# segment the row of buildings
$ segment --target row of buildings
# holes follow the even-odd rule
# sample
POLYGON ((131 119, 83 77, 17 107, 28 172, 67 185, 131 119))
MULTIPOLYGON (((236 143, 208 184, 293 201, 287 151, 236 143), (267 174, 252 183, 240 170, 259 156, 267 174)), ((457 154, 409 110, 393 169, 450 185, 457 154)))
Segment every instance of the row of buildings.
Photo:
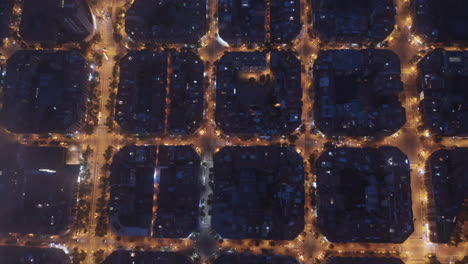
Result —
POLYGON ((304 229, 304 171, 302 157, 292 149, 288 148, 272 146, 265 147, 258 146, 254 147, 224 147, 214 157, 214 183, 213 206, 212 227, 222 238, 237 239, 247 239, 292 240, 304 229))
MULTIPOLYGON (((19 28, 19 34, 23 40, 29 43, 58 44, 78 42, 88 39, 95 31, 94 19, 90 8, 85 0, 23 0, 20 5, 21 13, 19 28)), ((0 39, 13 37, 12 34, 15 30, 9 30, 14 27, 13 12, 14 0, 5 0, 0 3, 0 39)))
MULTIPOLYGON (((300 0, 272 0, 267 7, 264 1, 242 0, 220 0, 217 12, 221 38, 233 45, 268 42, 277 43, 289 43, 298 36, 302 27, 300 0)), ((312 0, 312 30, 322 41, 334 43, 378 43, 384 40, 393 32, 395 25, 395 4, 393 0, 362 0, 350 2, 345 0, 312 0)), ((136 0, 126 13, 125 29, 130 39, 139 42, 148 42, 190 44, 195 44, 208 32, 208 0, 187 1, 183 0, 136 0)), ((47 43, 58 44, 86 40, 94 31, 94 24, 91 10, 85 0, 24 0, 20 28, 20 36, 29 43, 47 43)), ((410 3, 414 19, 413 33, 433 43, 467 42, 468 20, 466 5, 457 0, 415 0, 410 3)), ((0 38, 9 37, 13 0, 3 1, 0 8, 1 17, 0 38)))
MULTIPOLYGON (((293 239, 302 231, 304 224, 304 171, 302 157, 292 149, 270 146, 272 147, 225 147, 214 155, 214 177, 213 214, 212 219, 213 227, 222 237, 235 239, 242 238, 274 239, 287 240, 293 239)), ((124 236, 149 236, 167 238, 185 238, 198 229, 200 190, 200 158, 190 146, 126 146, 115 155, 112 163, 110 180, 111 194, 109 205, 110 223, 117 234, 124 236)))
POLYGON ((102 264, 127 264, 134 263, 167 264, 189 264, 193 263, 190 258, 185 255, 180 253, 168 252, 144 251, 135 251, 123 250, 119 250, 111 253, 102 264))
POLYGON ((397 55, 390 50, 330 50, 322 52, 313 65, 313 76, 315 91, 314 115, 316 124, 320 131, 329 136, 368 136, 379 137, 388 136, 394 133, 402 127, 406 121, 405 110, 398 98, 403 89, 403 84, 400 78, 400 61, 397 55))
POLYGON ((1 2, 0 3, 0 43, 3 38, 4 38, 8 37, 10 33, 10 24, 12 19, 12 15, 14 3, 16 1, 12 0, 5 0, 1 2))
POLYGON ((191 147, 185 146, 127 146, 122 149, 114 156, 111 168, 110 183, 111 188, 109 206, 110 225, 116 233, 123 236, 147 236, 173 238, 185 238, 198 227, 198 203, 200 199, 199 179, 200 167, 200 157, 191 147))
MULTIPOLYGON (((323 51, 315 62, 313 68, 313 78, 315 91, 314 110, 315 123, 321 132, 329 136, 382 137, 389 136, 401 128, 406 122, 405 111, 399 99, 404 87, 400 78, 400 59, 390 50, 335 50, 323 51)), ((301 63, 292 52, 274 51, 270 53, 256 52, 227 52, 216 64, 216 124, 225 134, 269 137, 289 135, 301 125, 302 106, 301 63)), ((116 103, 115 119, 125 132, 135 134, 152 134, 191 135, 198 129, 204 117, 204 104, 205 64, 193 52, 157 52, 143 50, 129 52, 120 62, 120 80, 116 103)), ((81 128, 85 120, 85 107, 90 70, 87 61, 76 51, 40 51, 26 50, 17 52, 8 59, 1 83, 4 88, 3 108, 0 113, 0 121, 10 131, 20 133, 73 133, 81 128)), ((463 136, 467 134, 468 124, 465 103, 466 93, 464 88, 468 83, 468 57, 466 52, 437 50, 424 57, 418 65, 419 74, 418 89, 424 125, 439 136, 463 136)))
MULTIPOLYGON (((403 243, 413 230, 409 159, 395 147, 382 147, 377 149, 367 148, 328 148, 315 163, 317 174, 317 216, 319 229, 330 242, 370 242, 403 243)), ((253 147, 224 147, 214 155, 214 170, 212 227, 221 237, 231 239, 293 240, 304 229, 304 170, 302 157, 292 149, 278 146, 257 146, 253 147)), ((200 158, 190 146, 126 146, 113 157, 110 176, 111 196, 108 209, 111 226, 116 233, 123 236, 150 236, 162 238, 185 238, 199 228, 200 175, 201 171, 200 158)), ((50 235, 61 234, 68 230, 74 219, 76 182, 80 182, 80 167, 71 162, 67 149, 59 147, 32 147, 15 144, 2 145, 3 153, 0 157, 0 183, 1 197, 0 212, 3 216, 0 222, 0 233, 14 233, 50 235)), ((445 149, 434 152, 428 160, 426 180, 429 196, 430 240, 436 243, 447 243, 465 239, 468 180, 465 165, 467 150, 462 147, 449 150, 445 149)))
POLYGON ((87 62, 78 51, 45 51, 23 50, 15 52, 8 60, 4 85, 3 107, 0 113, 0 121, 10 131, 18 133, 71 133, 77 131, 83 124, 85 113, 85 100, 87 93, 87 81, 89 73, 87 62))
POLYGON ((90 7, 85 0, 24 0, 23 4, 20 28, 19 33, 24 40, 29 43, 44 43, 57 44, 82 41, 86 39, 94 33, 94 22, 90 7))
MULTIPOLYGON (((90 73, 87 62, 78 51, 50 50, 20 50, 9 57, 4 78, 0 84, 3 89, 3 107, 0 113, 0 121, 5 128, 16 133, 74 133, 82 127, 86 118, 87 81, 90 73)), ((12 21, 13 1, 8 0, 0 2, 0 38, 20 37, 29 44, 36 44, 59 45, 65 43, 75 43, 83 41, 91 37, 95 31, 94 18, 86 0, 22 0, 19 6, 21 12, 20 23, 12 21), (12 36, 10 27, 19 26, 19 36, 12 36)))
POLYGON ((194 133, 199 127, 204 115, 204 63, 192 52, 155 52, 147 50, 131 51, 120 61, 120 78, 116 102, 116 109, 115 118, 117 122, 125 132, 136 134, 150 134, 161 135, 166 132, 172 135, 189 135, 194 133))
POLYGON ((164 134, 166 112, 167 76, 168 59, 166 53, 158 53, 147 50, 144 51, 130 51, 120 62, 120 70, 119 87, 116 101, 115 116, 116 121, 124 130, 139 134, 147 133, 164 134))
POLYGON ((274 51, 270 53, 258 52, 234 52, 226 53, 216 64, 216 110, 215 115, 216 123, 226 134, 241 135, 255 135, 267 137, 291 134, 301 124, 302 106, 301 67, 300 62, 294 54, 290 52, 274 51))
POLYGON ((426 180, 429 196, 429 214, 430 232, 429 237, 432 242, 439 243, 459 242, 467 239, 468 217, 468 148, 456 148, 452 149, 442 149, 435 152, 430 156, 426 163, 426 180))
POLYGON ((28 247, 6 246, 0 246, 0 260, 2 264, 34 263, 35 264, 71 264, 70 258, 63 250, 55 248, 42 248, 28 247))
MULTIPOLYGON (((268 7, 265 1, 241 0, 219 0, 217 15, 220 37, 231 45, 237 45, 268 42, 275 43, 289 43, 299 35, 302 27, 300 0, 271 0, 268 7)), ((374 44, 384 41, 393 31, 395 27, 396 4, 394 0, 361 0, 352 2, 344 0, 313 0, 311 12, 313 33, 324 42, 333 43, 369 43, 374 44)), ((146 42, 151 41, 170 43, 195 43, 208 31, 207 20, 207 11, 208 5, 206 0, 188 1, 179 0, 153 2, 149 0, 137 0, 127 13, 126 30, 128 34, 133 40, 146 42), (183 16, 174 16, 176 12, 183 16)), ((416 0, 411 2, 414 20, 413 33, 420 36, 429 41, 437 43, 458 42, 467 42, 468 18, 466 6, 461 1, 455 0, 444 1, 440 0, 416 0)))
POLYGON ((192 44, 196 44, 200 39, 208 30, 208 2, 205 0, 162 0, 158 1, 150 0, 136 0, 128 10, 125 16, 125 31, 132 40, 139 42, 146 42, 192 44))
POLYGON ((414 34, 421 36, 424 39, 433 43, 442 44, 467 43, 468 39, 468 8, 465 2, 457 0, 415 0, 410 2, 414 17, 413 30, 414 34))
POLYGON ((0 233, 14 233, 52 235, 63 234, 73 222, 76 202, 76 187, 80 170, 79 165, 70 164, 67 157, 67 149, 59 147, 34 147, 16 144, 1 145, 3 151, 0 155, 0 212, 2 216, 0 220, 0 233))
MULTIPOLYGON (((0 249, 0 258, 4 264, 24 263, 47 264, 69 264, 70 260, 61 249, 45 248, 18 247, 6 246, 2 246, 0 249)), ((95 264, 128 264, 137 263, 172 264, 190 264, 195 262, 184 253, 168 252, 144 251, 118 250, 113 252, 101 263, 95 264)), ((246 253, 222 253, 210 262, 217 264, 254 264, 258 263, 271 264, 299 264, 297 260, 290 256, 272 255, 257 255, 246 253)), ((402 260, 397 258, 381 257, 331 257, 326 260, 325 264, 405 264, 402 260)))
POLYGON ((204 73, 204 64, 194 52, 186 52, 182 53, 176 52, 172 54, 170 69, 171 74, 170 79, 169 97, 170 101, 170 107, 168 119, 168 127, 169 133, 177 135, 192 135, 199 127, 204 118, 204 86, 205 82, 204 73))
POLYGON ((357 242, 403 243, 414 231, 413 222, 410 177, 410 166, 408 158, 398 149, 394 147, 368 148, 351 148, 344 147, 327 149, 316 162, 317 180, 317 217, 319 229, 329 241, 342 243, 357 242))
POLYGON ((218 21, 220 37, 225 41, 231 45, 237 45, 268 42, 275 43, 289 43, 295 39, 299 34, 302 27, 301 20, 300 0, 275 0, 269 1, 269 6, 266 6, 266 1, 240 0, 221 0, 218 5, 218 21))
POLYGON ((396 12, 394 0, 357 0, 353 1, 339 0, 312 0, 313 28, 314 33, 324 42, 351 43, 375 43, 382 42, 389 34, 393 32, 395 25, 395 16, 396 12))
POLYGON ((418 64, 419 73, 418 78, 418 89, 420 101, 419 107, 422 113, 424 125, 433 133, 442 136, 468 136, 468 89, 466 89, 468 85, 468 52, 464 51, 451 51, 435 50, 424 57, 418 64))

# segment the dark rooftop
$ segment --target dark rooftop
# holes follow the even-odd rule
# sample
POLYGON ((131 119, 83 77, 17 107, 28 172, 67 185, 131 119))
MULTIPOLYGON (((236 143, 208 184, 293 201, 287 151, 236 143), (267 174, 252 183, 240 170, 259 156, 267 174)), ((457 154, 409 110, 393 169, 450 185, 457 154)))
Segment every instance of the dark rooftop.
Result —
POLYGON ((369 148, 342 148, 327 149, 316 162, 317 172, 317 204, 318 226, 329 241, 334 242, 363 242, 386 243, 403 243, 413 231, 413 222, 410 179, 410 167, 408 157, 395 147, 383 147, 375 149, 369 148))
POLYGON ((283 43, 288 43, 298 36, 302 28, 300 0, 271 0, 269 8, 265 6, 265 1, 239 0, 219 0, 218 13, 219 33, 222 39, 232 45, 250 44, 255 43, 260 44, 264 42, 283 43), (268 22, 266 18, 266 13, 270 14, 268 22), (268 28, 270 32, 265 32, 268 28))
POLYGON ((7 61, 7 72, 4 90, 4 104, 0 115, 3 125, 12 132, 19 133, 45 133, 49 132, 64 133, 72 133, 80 129, 83 120, 85 108, 84 104, 86 91, 87 72, 86 61, 77 51, 48 51, 23 50, 15 52, 7 61))
POLYGON ((34 263, 35 264, 70 264, 70 259, 63 250, 54 248, 39 248, 27 247, 5 246, 0 246, 0 259, 2 264, 34 263))
POLYGON ((167 77, 167 53, 163 53, 153 52, 149 50, 144 50, 140 51, 130 51, 120 62, 120 79, 117 97, 116 113, 115 117, 117 122, 122 128, 128 132, 135 133, 143 133, 160 134, 164 133, 166 99, 167 77))
POLYGON ((125 29, 129 37, 134 40, 140 42, 177 43, 196 44, 199 40, 208 30, 207 4, 207 0, 163 0, 159 1, 149 0, 136 0, 126 14, 126 25, 125 29))
POLYGON ((109 207, 111 224, 116 233, 125 236, 150 236, 168 238, 185 238, 198 227, 198 207, 200 192, 198 185, 198 179, 200 159, 196 152, 189 146, 128 146, 121 149, 113 158, 110 181, 111 187, 111 197, 109 207))
POLYGON ((316 124, 321 131, 330 136, 372 136, 377 137, 388 136, 399 130, 406 121, 405 111, 399 100, 399 95, 403 90, 403 85, 400 79, 400 61, 397 55, 388 50, 326 50, 320 54, 314 65, 315 104, 314 105, 316 124))
POLYGON ((265 16, 266 12, 265 7, 265 1, 237 0, 219 0, 218 5, 218 17, 219 33, 221 38, 230 44, 237 45, 251 43, 261 43, 265 41, 265 16))
POLYGON ((30 233, 52 235, 63 233, 70 224, 73 218, 72 211, 76 202, 75 195, 75 189, 79 171, 79 165, 66 165, 66 159, 67 149, 58 147, 34 147, 13 144, 1 146, 2 150, 0 156, 0 198, 1 202, 0 207, 0 233, 30 233))
POLYGON ((468 211, 468 148, 455 148, 450 150, 446 149, 440 149, 433 153, 429 158, 426 165, 428 173, 429 191, 431 200, 429 210, 432 211, 429 215, 431 233, 430 238, 432 242, 441 243, 447 243, 451 241, 455 241, 454 236, 460 235, 453 233, 458 223, 457 218, 464 219, 461 215, 463 210, 468 211))
POLYGON ((416 34, 431 42, 441 43, 446 42, 455 43, 459 42, 468 43, 468 6, 465 1, 455 0, 412 0, 411 4, 414 16, 414 22, 413 29, 416 34))
POLYGON ((204 107, 204 64, 194 52, 175 52, 171 53, 170 78, 170 110, 168 118, 168 130, 171 135, 189 135, 194 133, 199 127, 203 119, 204 107))
POLYGON ((94 30, 93 19, 90 8, 85 0, 24 0, 22 11, 22 17, 20 27, 20 34, 25 41, 32 43, 38 42, 55 43, 77 42, 82 41, 92 34, 94 30))
POLYGON ((248 238, 255 239, 292 240, 304 229, 304 172, 302 156, 290 148, 271 146, 258 146, 254 147, 223 147, 214 157, 214 190, 212 226, 223 237, 233 239, 244 239, 248 238))
POLYGON ((269 54, 260 52, 227 52, 216 64, 216 111, 215 115, 216 123, 226 134, 272 136, 289 135, 300 126, 302 110, 301 65, 293 53, 273 51, 269 54))
POLYGON ((404 263, 401 259, 397 258, 381 257, 331 257, 324 263, 327 264, 404 264, 404 263))
POLYGON ((155 52, 148 50, 140 51, 130 51, 120 62, 120 79, 116 109, 116 120, 126 132, 140 134, 150 134, 163 135, 166 129, 170 135, 191 135, 199 128, 200 123, 203 119, 204 64, 194 52, 155 52), (166 118, 166 101, 170 101, 168 114, 166 118))
POLYGON ((419 107, 422 111, 424 124, 434 133, 441 136, 468 136, 468 110, 467 106, 468 100, 468 69, 468 51, 447 51, 437 50, 430 53, 420 61, 418 66, 419 70, 419 77, 418 90, 422 99, 419 107))
POLYGON ((152 264, 191 264, 192 262, 188 257, 180 253, 166 252, 139 251, 138 251, 118 250, 109 255, 106 259, 102 264, 133 264, 137 263, 141 264, 145 263, 152 264))
POLYGON ((10 26, 12 15, 12 11, 14 3, 14 0, 3 0, 1 1, 0 2, 0 40, 6 37, 9 37, 10 31, 10 26))
POLYGON ((260 264, 258 263, 267 264, 299 264, 299 262, 292 257, 288 256, 272 255, 259 255, 239 253, 230 253, 226 254, 222 254, 215 260, 213 264, 260 264))
POLYGON ((189 146, 160 146, 158 153, 156 181, 158 184, 157 215, 153 223, 153 237, 170 238, 185 238, 198 228, 198 218, 199 212, 198 207, 200 199, 200 188, 199 184, 200 164, 200 158, 196 152, 189 146))
POLYGON ((374 43, 383 41, 394 29, 396 12, 393 0, 355 0, 351 1, 347 0, 312 0, 313 27, 319 38, 325 42, 337 42, 341 43, 348 42, 366 43, 370 42, 374 43))
POLYGON ((276 43, 286 43, 290 42, 296 38, 300 32, 302 28, 301 19, 301 6, 300 0, 270 0, 270 41, 276 43))
POLYGON ((149 236, 151 233, 152 215, 154 188, 154 183, 156 172, 155 164, 156 160, 156 146, 128 146, 121 149, 114 155, 111 167, 110 184, 111 188, 110 193, 109 209, 110 223, 112 227, 118 235, 127 236, 149 236))

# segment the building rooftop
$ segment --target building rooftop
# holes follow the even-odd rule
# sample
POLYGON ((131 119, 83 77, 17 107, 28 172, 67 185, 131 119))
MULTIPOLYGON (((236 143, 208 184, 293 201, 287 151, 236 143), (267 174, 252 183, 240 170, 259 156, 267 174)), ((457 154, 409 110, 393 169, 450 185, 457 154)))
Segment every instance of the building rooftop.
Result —
POLYGON ((153 214, 152 210, 153 206, 153 196, 155 193, 154 184, 156 172, 156 146, 141 147, 135 146, 129 146, 121 149, 114 155, 111 166, 110 185, 111 186, 110 193, 109 209, 110 223, 115 232, 119 235, 126 236, 149 236, 151 233, 151 227, 153 214))
POLYGON ((301 63, 293 53, 274 51, 270 53, 254 52, 227 52, 216 64, 216 111, 215 115, 216 123, 226 134, 242 135, 277 136, 290 134, 301 125, 302 103, 301 72, 301 63))
POLYGON ((299 262, 292 257, 288 256, 272 255, 258 255, 243 253, 226 253, 220 255, 214 262, 213 264, 256 264, 260 263, 265 264, 299 264, 299 262))
POLYGON ((0 259, 2 264, 34 263, 35 264, 70 264, 70 259, 63 250, 54 248, 39 248, 27 247, 5 246, 0 246, 0 259))
POLYGON ((349 43, 353 42, 358 43, 375 43, 383 41, 394 29, 396 12, 393 0, 356 0, 352 1, 344 0, 312 0, 312 11, 313 27, 315 32, 322 41, 327 42, 349 43))
POLYGON ((428 41, 438 43, 447 43, 468 42, 468 7, 464 1, 454 0, 415 0, 410 2, 413 12, 413 30, 415 34, 419 35, 428 41))
POLYGON ((300 32, 302 27, 301 18, 300 0, 271 0, 268 8, 263 1, 241 0, 219 0, 218 13, 219 33, 222 39, 232 45, 250 44, 267 42, 280 43, 289 43, 297 37, 300 32), (269 13, 268 19, 265 15, 269 13), (269 28, 269 32, 265 31, 269 28))
POLYGON ((468 51, 449 51, 435 50, 422 59, 418 65, 419 72, 418 91, 420 94, 420 108, 423 115, 423 121, 426 127, 436 134, 442 136, 468 136, 468 110, 466 106, 468 102, 468 91, 466 88, 468 85, 468 51))
POLYGON ((102 264, 132 264, 137 263, 160 264, 191 264, 192 262, 188 257, 184 255, 179 253, 167 252, 139 251, 119 250, 110 254, 102 264))
POLYGON ((10 36, 10 26, 12 15, 13 8, 14 4, 14 0, 3 0, 1 1, 0 2, 0 43, 2 39, 10 36))
POLYGON ((413 219, 411 197, 410 174, 410 167, 408 157, 395 147, 365 148, 351 148, 344 147, 327 149, 316 162, 317 174, 317 204, 318 226, 328 241, 343 243, 356 242, 363 243, 367 242, 380 243, 403 243, 413 231, 413 219))
POLYGON ((199 128, 200 123, 203 119, 204 103, 203 99, 204 69, 204 63, 192 52, 155 52, 148 50, 140 51, 130 51, 120 62, 120 79, 116 109, 116 120, 126 132, 138 134, 154 134, 161 135, 165 133, 166 128, 171 135, 191 135, 199 128), (170 104, 167 118, 166 105, 168 100, 170 104))
POLYGON ((153 223, 153 237, 166 238, 185 238, 198 228, 198 224, 200 193, 199 177, 200 171, 200 157, 190 146, 160 146, 158 152, 156 172, 156 183, 158 184, 157 215, 153 223))
POLYGON ((24 0, 22 11, 22 17, 19 32, 23 39, 30 43, 62 43, 83 41, 94 32, 93 18, 90 8, 85 0, 24 0))
POLYGON ((111 196, 109 206, 111 226, 117 234, 125 236, 150 236, 166 238, 185 238, 196 229, 198 222, 198 205, 200 197, 198 178, 200 163, 200 157, 190 146, 128 146, 123 148, 114 156, 111 168, 110 184, 111 188, 111 196))
POLYGON ((383 257, 331 257, 324 263, 327 264, 404 264, 404 263, 401 259, 397 258, 383 257))
POLYGON ((171 135, 188 135, 192 134, 199 128, 200 124, 203 120, 204 106, 204 64, 194 52, 175 52, 171 53, 170 76, 169 98, 171 103, 168 119, 168 130, 171 135))
POLYGON ((301 6, 300 0, 270 0, 270 41, 276 43, 286 43, 290 42, 296 38, 299 34, 302 28, 301 19, 301 6))
POLYGON ((3 145, 0 156, 0 198, 2 202, 0 206, 0 233, 13 233, 54 235, 63 233, 71 223, 73 218, 72 211, 75 205, 75 194, 79 171, 79 165, 68 165, 66 159, 67 149, 59 147, 33 147, 15 144, 3 145))
POLYGON ((87 75, 87 68, 85 59, 76 51, 50 51, 22 50, 15 53, 8 59, 6 76, 5 80, 3 109, 0 114, 0 118, 4 126, 9 130, 16 133, 72 133, 78 131, 81 127, 85 111, 85 102, 87 75))
POLYGON ((399 130, 406 123, 405 110, 398 98, 403 89, 403 85, 400 79, 400 61, 397 55, 388 50, 370 50, 326 50, 321 53, 313 66, 315 92, 315 102, 314 107, 316 124, 321 131, 329 136, 372 136, 377 137, 388 136, 399 130))
POLYGON ((271 146, 257 146, 255 147, 223 147, 214 157, 214 191, 212 225, 214 230, 219 233, 222 237, 232 239, 246 239, 293 240, 304 228, 304 172, 302 156, 290 148, 271 146))
POLYGON ((238 45, 252 43, 263 43, 265 40, 265 1, 237 0, 219 0, 218 5, 218 13, 217 11, 218 18, 219 34, 222 39, 232 45, 238 45))
POLYGON ((131 51, 124 57, 120 61, 120 80, 118 89, 115 119, 125 131, 138 134, 143 133, 160 134, 164 133, 167 82, 167 53, 159 52, 153 52, 149 50, 131 51))
POLYGON ((159 1, 147 0, 136 0, 127 12, 126 15, 125 29, 129 37, 134 40, 140 42, 150 42, 182 44, 195 44, 205 35, 208 30, 208 25, 207 0, 163 0, 159 1))
POLYGON ((457 224, 457 218, 461 217, 462 210, 468 211, 468 148, 455 148, 453 149, 442 149, 438 150, 431 155, 427 161, 426 167, 428 173, 429 191, 431 200, 429 210, 433 213, 430 213, 430 240, 436 243, 448 243, 456 240, 452 239, 458 234, 453 234, 457 224))

